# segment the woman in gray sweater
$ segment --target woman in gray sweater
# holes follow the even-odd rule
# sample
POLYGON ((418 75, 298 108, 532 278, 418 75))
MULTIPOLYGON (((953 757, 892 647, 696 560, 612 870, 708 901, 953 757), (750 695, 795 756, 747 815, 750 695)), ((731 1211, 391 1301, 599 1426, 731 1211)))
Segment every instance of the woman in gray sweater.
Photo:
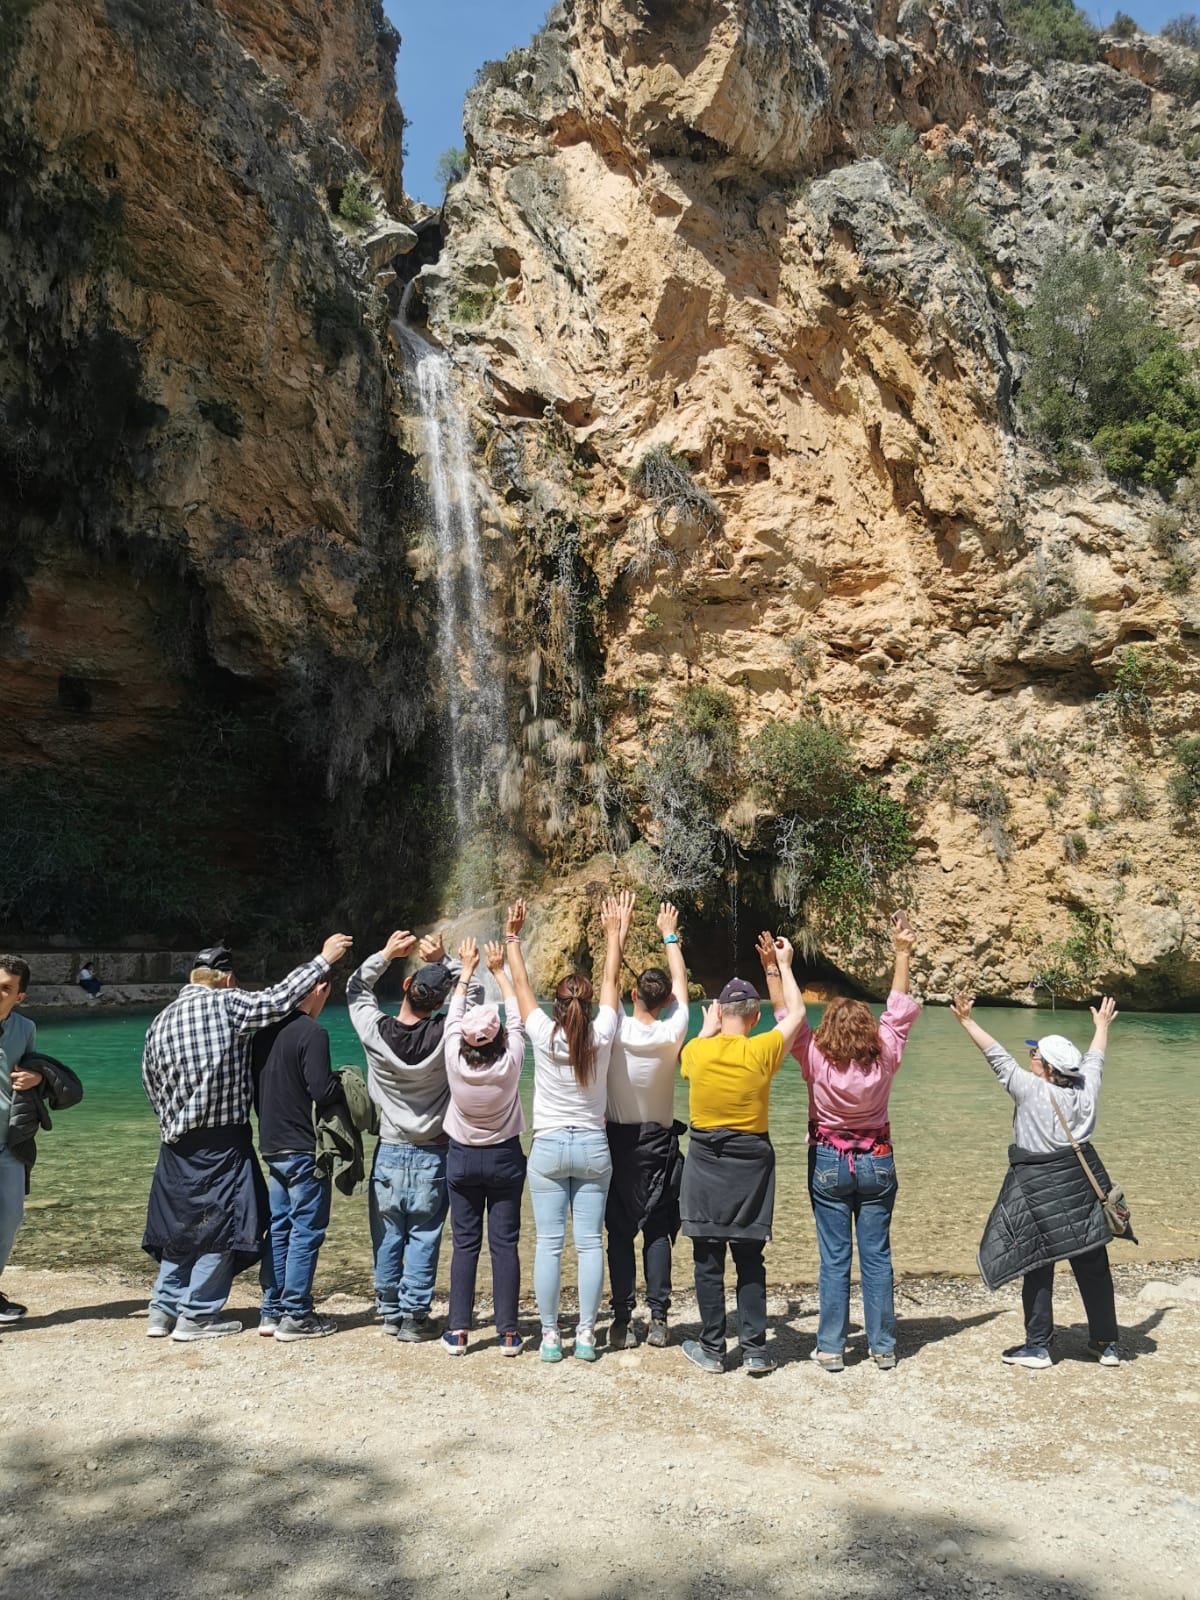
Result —
POLYGON ((972 1019, 973 997, 959 992, 950 1008, 1015 1103, 1009 1177, 980 1249, 980 1266, 991 1288, 1023 1270, 1024 1344, 1003 1351, 1004 1362, 1037 1369, 1051 1366, 1050 1346, 1053 1338, 1053 1280, 1056 1261, 1069 1258, 1087 1314, 1090 1353, 1105 1367, 1120 1364, 1114 1290, 1105 1241, 1111 1236, 1098 1201, 1081 1166, 1076 1147, 1105 1184, 1106 1178, 1089 1142, 1095 1128, 1109 1027, 1118 1014, 1113 998, 1105 998, 1091 1012, 1096 1030, 1086 1054, 1060 1034, 1031 1041, 1028 1071, 972 1019))

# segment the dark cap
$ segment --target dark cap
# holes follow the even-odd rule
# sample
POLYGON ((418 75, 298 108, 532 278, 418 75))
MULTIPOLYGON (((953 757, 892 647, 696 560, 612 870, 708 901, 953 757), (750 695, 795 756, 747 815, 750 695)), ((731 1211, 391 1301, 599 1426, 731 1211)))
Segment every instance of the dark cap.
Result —
POLYGON ((423 964, 412 977, 408 990, 410 1002, 422 1009, 439 1005, 453 987, 455 977, 444 964, 423 964))
POLYGON ((202 950, 197 954, 193 963, 193 968, 206 968, 217 971, 233 973, 233 965, 232 952, 224 944, 212 947, 208 947, 202 950))
POLYGON ((718 1002, 722 1004, 738 1002, 760 1002, 760 997, 754 985, 745 979, 734 978, 725 985, 718 997, 718 1002))

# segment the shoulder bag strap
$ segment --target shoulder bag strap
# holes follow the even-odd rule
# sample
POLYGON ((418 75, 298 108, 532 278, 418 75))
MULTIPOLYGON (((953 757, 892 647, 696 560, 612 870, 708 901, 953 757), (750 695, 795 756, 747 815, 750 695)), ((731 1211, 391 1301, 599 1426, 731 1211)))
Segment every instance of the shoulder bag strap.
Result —
POLYGON ((1082 1152, 1063 1114, 1056 1098, 1051 1092, 1050 1097, 1056 1115, 1094 1191, 1103 1204, 1106 1196, 1082 1152))

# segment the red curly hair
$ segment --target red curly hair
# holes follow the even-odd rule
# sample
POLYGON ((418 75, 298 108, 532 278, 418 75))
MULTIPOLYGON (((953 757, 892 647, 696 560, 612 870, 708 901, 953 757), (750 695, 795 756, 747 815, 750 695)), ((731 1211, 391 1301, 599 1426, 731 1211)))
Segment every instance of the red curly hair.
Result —
POLYGON ((831 1063, 842 1065, 856 1063, 865 1066, 873 1064, 881 1054, 882 1048, 877 1020, 865 1002, 846 998, 835 998, 828 1005, 813 1039, 817 1047, 831 1063))

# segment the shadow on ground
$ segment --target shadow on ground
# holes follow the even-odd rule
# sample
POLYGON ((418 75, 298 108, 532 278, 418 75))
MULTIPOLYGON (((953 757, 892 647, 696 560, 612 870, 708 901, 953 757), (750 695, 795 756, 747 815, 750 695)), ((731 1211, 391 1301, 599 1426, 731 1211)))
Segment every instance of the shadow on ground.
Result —
MULTIPOLYGON (((129 1433, 74 1456, 16 1432, 0 1466, 3 1511, 0 1557, 7 1600, 123 1600, 146 1596, 183 1600, 270 1595, 275 1600, 370 1600, 374 1597, 510 1596, 517 1600, 605 1600, 642 1595, 684 1600, 763 1593, 849 1597, 863 1600, 979 1594, 1030 1597, 1053 1591, 1058 1600, 1100 1600, 1096 1592, 1062 1575, 1019 1561, 1012 1540, 978 1521, 906 1510, 887 1514, 847 1502, 842 1514, 815 1516, 805 1491, 797 1501, 794 1527, 763 1521, 751 1506, 730 1538, 702 1545, 689 1528, 667 1524, 622 1538, 622 1511, 596 1483, 587 1506, 538 1519, 536 1535, 524 1537, 511 1567, 497 1566, 501 1519, 458 1495, 438 1500, 448 1463, 431 1460, 383 1468, 312 1449, 301 1453, 257 1436, 250 1417, 245 1439, 221 1442, 207 1430, 129 1433)), ((404 1461, 402 1412, 397 1411, 397 1464, 404 1461)), ((533 1478, 524 1493, 551 1493, 533 1478)))

